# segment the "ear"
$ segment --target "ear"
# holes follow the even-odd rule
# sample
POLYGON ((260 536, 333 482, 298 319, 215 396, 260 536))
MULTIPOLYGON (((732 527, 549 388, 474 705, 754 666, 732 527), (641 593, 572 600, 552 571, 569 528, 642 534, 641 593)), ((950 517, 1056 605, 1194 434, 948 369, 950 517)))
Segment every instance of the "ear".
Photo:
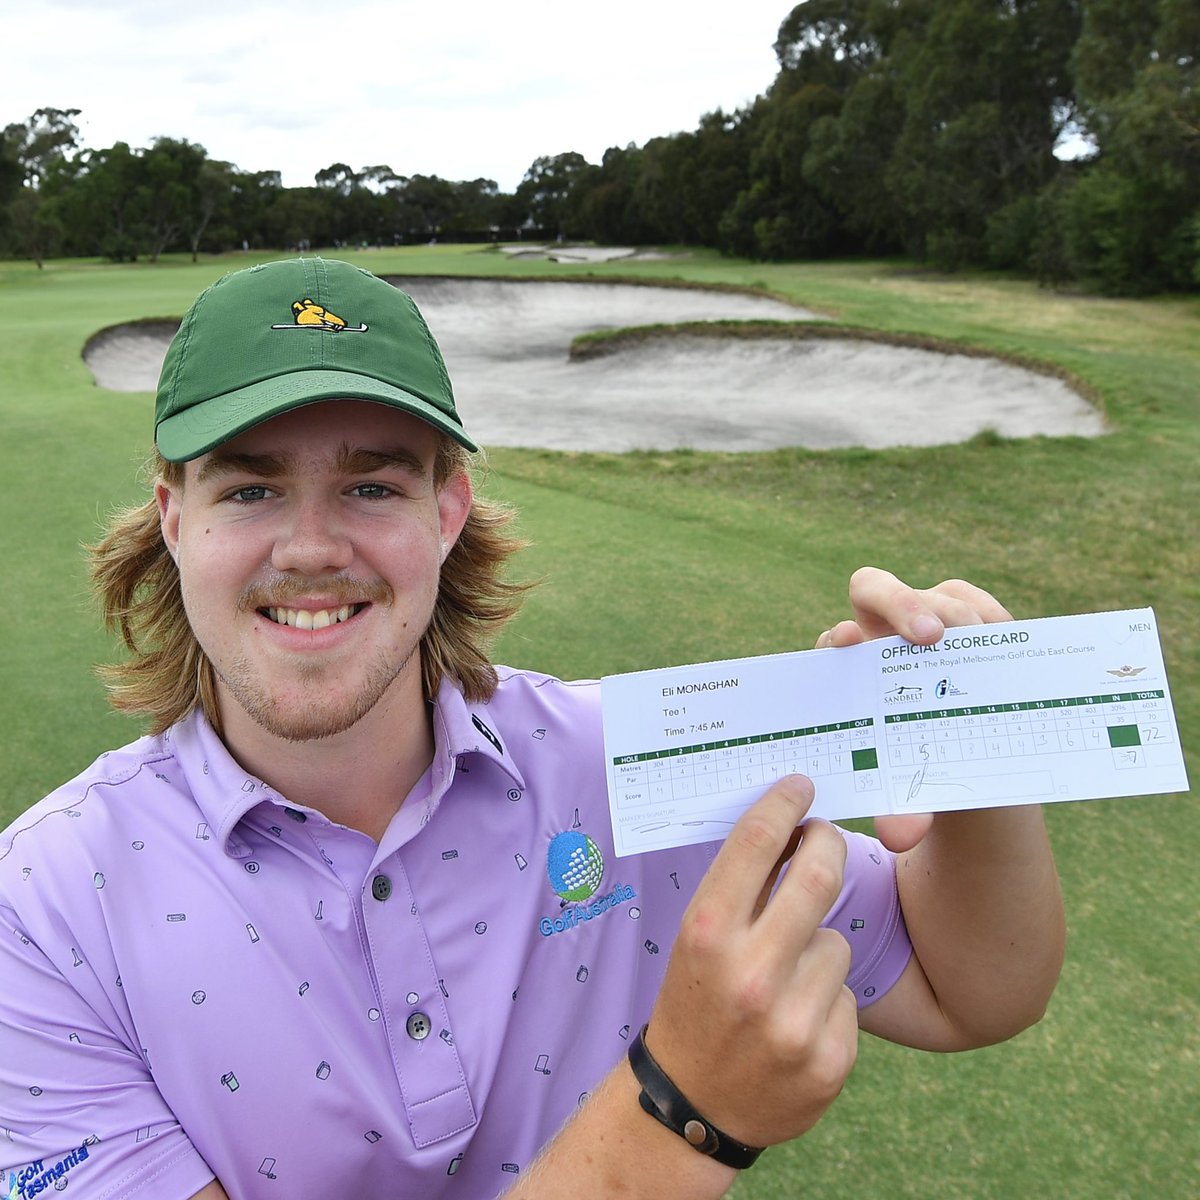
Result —
POLYGON ((181 489, 176 489, 160 480, 155 483, 154 493, 160 519, 160 529, 165 546, 174 560, 178 563, 179 532, 182 502, 181 489))
POLYGON ((469 515, 473 499, 473 490, 468 474, 464 471, 453 474, 438 490, 438 502, 441 538, 444 546, 443 560, 457 540, 469 515))

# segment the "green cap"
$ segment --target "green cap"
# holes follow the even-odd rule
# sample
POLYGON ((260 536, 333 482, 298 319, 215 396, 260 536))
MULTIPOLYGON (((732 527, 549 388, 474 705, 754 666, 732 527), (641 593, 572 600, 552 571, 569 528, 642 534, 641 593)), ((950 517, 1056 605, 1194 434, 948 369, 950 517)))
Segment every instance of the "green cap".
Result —
POLYGON ((441 352, 411 297, 367 271, 344 262, 311 258, 266 263, 227 275, 202 293, 189 309, 165 356, 156 398, 155 437, 161 456, 176 463, 193 459, 262 421, 304 405, 326 399, 355 398, 389 405, 421 418, 474 452, 477 448, 463 430, 441 352))

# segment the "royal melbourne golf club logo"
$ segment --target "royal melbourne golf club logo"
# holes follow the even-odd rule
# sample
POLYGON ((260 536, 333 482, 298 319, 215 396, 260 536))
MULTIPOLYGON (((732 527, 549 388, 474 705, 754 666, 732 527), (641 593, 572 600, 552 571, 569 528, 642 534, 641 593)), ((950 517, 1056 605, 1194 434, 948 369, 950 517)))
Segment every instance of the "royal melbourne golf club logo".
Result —
POLYGON ((1140 674, 1146 669, 1144 666, 1134 667, 1130 665, 1125 665, 1117 669, 1108 669, 1107 673, 1121 679, 1126 679, 1133 678, 1140 674))
POLYGON ((604 860, 599 848, 592 838, 580 830, 568 830, 553 836, 547 851, 547 873, 551 887, 560 898, 562 910, 558 917, 543 917, 539 923, 540 932, 545 936, 561 933, 598 917, 614 906, 626 903, 637 896, 633 888, 619 883, 606 894, 596 897, 604 876, 604 860))
POLYGON ((293 323, 272 325, 271 330, 320 330, 336 332, 368 332, 368 325, 349 326, 346 320, 309 298, 294 301, 291 307, 294 319, 293 323))

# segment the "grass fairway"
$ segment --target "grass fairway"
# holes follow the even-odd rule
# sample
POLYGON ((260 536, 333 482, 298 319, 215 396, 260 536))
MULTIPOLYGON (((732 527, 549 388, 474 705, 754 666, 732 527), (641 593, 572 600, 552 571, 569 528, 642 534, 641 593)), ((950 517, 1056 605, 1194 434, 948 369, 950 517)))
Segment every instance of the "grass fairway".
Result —
MULTIPOLYGON (((1112 430, 1103 439, 978 439, 962 445, 914 450, 600 455, 494 450, 485 488, 519 506, 531 545, 521 570, 544 581, 498 649, 498 659, 576 677, 695 659, 802 648, 845 610, 845 579, 854 566, 871 561, 919 584, 958 574, 994 590, 1019 617, 1153 604, 1158 616, 1191 778, 1200 775, 1200 592, 1196 524, 1200 511, 1200 299, 1124 301, 1055 295, 1006 278, 927 275, 903 263, 751 264, 704 254, 656 263, 573 266, 520 262, 471 248, 442 247, 345 255, 378 272, 683 280, 765 288, 852 324, 943 338, 1053 364, 1076 375, 1099 395, 1112 430)), ((737 1200, 780 1198, 1189 1198, 1200 1194, 1200 1002, 1195 881, 1200 842, 1194 801, 1177 796, 1054 806, 1048 814, 1067 897, 1071 936, 1066 974, 1044 1022, 1011 1043, 960 1057, 921 1055, 867 1039, 847 1090, 822 1123, 798 1144, 773 1150, 734 1187, 737 1200)), ((136 727, 108 712, 88 667, 114 652, 90 608, 79 545, 93 538, 107 510, 145 494, 134 474, 151 438, 150 398, 98 391, 79 355, 93 331, 130 318, 179 315, 201 286, 252 258, 230 259, 115 267, 96 263, 0 264, 0 462, 7 543, 3 715, 9 746, 0 771, 0 814, 5 821, 136 727)))

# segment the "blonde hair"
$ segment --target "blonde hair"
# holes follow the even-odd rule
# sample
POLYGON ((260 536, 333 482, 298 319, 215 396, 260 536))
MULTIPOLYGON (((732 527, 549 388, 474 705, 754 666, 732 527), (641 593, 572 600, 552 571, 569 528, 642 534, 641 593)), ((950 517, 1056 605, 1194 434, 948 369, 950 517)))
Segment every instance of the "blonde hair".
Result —
MULTIPOLYGON (((115 709, 148 718, 150 733, 158 734, 199 706, 215 729, 221 730, 214 668, 195 637, 184 608, 178 569, 162 538, 157 501, 116 512, 103 539, 89 548, 93 586, 108 627, 120 635, 131 656, 127 661, 97 667, 115 709)), ((530 585, 501 577, 506 561, 526 543, 508 531, 514 515, 505 506, 475 496, 465 527, 443 563, 433 615, 420 643, 423 687, 431 699, 445 677, 456 681, 470 702, 489 700, 498 682, 487 651, 493 637, 517 612, 530 585)), ((449 437, 441 437, 434 467, 434 485, 441 486, 453 475, 469 469, 470 455, 449 437)), ((180 487, 184 477, 184 464, 166 462, 156 451, 147 468, 157 481, 180 487)))

